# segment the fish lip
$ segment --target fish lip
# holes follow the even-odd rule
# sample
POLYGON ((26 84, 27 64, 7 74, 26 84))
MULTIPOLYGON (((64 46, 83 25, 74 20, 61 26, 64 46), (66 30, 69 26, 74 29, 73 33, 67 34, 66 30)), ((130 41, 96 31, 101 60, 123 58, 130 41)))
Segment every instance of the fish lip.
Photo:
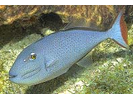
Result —
POLYGON ((22 76, 23 79, 26 79, 35 75, 41 71, 41 68, 39 67, 37 68, 36 68, 28 72, 27 72, 24 74, 22 76))
POLYGON ((9 79, 17 77, 17 75, 9 75, 9 79))

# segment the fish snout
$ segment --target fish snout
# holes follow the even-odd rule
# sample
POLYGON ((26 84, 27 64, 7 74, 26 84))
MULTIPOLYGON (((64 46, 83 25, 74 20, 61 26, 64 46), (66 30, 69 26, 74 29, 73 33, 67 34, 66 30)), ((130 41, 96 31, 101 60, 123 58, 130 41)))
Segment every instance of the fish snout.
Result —
POLYGON ((18 78, 19 75, 15 73, 13 73, 15 72, 10 70, 9 73, 9 80, 12 82, 16 83, 19 77, 18 78))
POLYGON ((9 78, 13 78, 17 77, 17 74, 13 74, 10 70, 9 73, 9 78))
POLYGON ((16 75, 10 75, 9 73, 9 78, 14 78, 18 76, 16 75))
POLYGON ((12 70, 12 67, 9 72, 9 79, 14 78, 18 76, 15 72, 15 71, 12 70))

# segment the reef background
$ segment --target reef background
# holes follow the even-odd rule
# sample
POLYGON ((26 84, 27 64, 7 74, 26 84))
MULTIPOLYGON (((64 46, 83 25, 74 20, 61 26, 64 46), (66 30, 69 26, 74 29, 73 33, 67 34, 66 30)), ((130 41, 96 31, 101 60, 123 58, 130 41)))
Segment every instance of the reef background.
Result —
MULTIPOLYGON (((89 25, 87 26, 93 26, 93 28, 97 28, 99 27, 103 29, 107 29, 112 22, 116 17, 119 12, 123 9, 124 14, 127 22, 132 21, 133 13, 133 6, 127 5, 129 6, 123 5, 94 5, 96 6, 88 5, 18 5, 20 6, 14 5, 5 5, 7 6, 2 5, 1 7, 0 5, 0 25, 4 25, 11 24, 16 21, 23 26, 28 26, 33 25, 37 20, 38 22, 38 18, 42 13, 47 14, 52 12, 55 13, 60 16, 63 22, 68 23, 72 21, 72 22, 74 21, 79 23, 81 19, 88 23, 89 25)), ((82 24, 81 22, 80 25, 82 24)))
POLYGON ((133 33, 133 6, 0 6, 0 65, 0 94, 23 93, 67 93, 65 94, 72 93, 90 94, 95 93, 124 93, 128 93, 132 94, 133 92, 133 33), (124 11, 124 15, 128 28, 128 39, 130 47, 128 50, 121 47, 111 40, 107 40, 103 42, 93 49, 90 53, 93 63, 89 66, 87 68, 83 68, 76 65, 72 66, 70 70, 65 74, 61 75, 61 76, 47 82, 33 86, 23 86, 12 83, 8 80, 8 73, 10 69, 18 54, 26 47, 34 42, 42 38, 41 34, 45 36, 50 34, 63 28, 67 23, 74 22, 73 26, 81 25, 93 28, 96 30, 105 30, 109 28, 113 22, 116 17, 118 13, 123 7, 124 11), (85 23, 80 23, 82 21, 85 23))

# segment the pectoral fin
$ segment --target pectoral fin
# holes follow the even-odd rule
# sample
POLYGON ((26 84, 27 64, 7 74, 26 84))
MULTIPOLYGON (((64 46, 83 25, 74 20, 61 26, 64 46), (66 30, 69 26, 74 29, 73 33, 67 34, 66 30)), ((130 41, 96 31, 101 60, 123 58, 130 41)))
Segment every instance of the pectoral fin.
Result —
POLYGON ((85 57, 78 62, 76 64, 81 67, 89 67, 93 62, 91 54, 88 53, 85 57))
POLYGON ((58 61, 59 60, 54 59, 50 59, 52 60, 47 61, 45 65, 46 71, 47 69, 48 68, 49 68, 55 65, 58 61))

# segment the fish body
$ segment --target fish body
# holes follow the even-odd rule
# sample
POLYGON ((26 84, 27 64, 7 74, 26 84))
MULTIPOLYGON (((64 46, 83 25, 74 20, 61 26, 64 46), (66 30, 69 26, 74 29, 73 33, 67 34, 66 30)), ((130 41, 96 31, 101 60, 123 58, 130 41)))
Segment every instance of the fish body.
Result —
POLYGON ((110 38, 116 41, 117 43, 126 48, 128 47, 127 42, 127 33, 126 26, 123 19, 122 15, 122 11, 118 16, 112 27, 112 28, 107 31, 103 32, 87 30, 79 29, 73 29, 62 31, 56 32, 56 33, 43 38, 36 42, 30 45, 21 52, 14 63, 9 73, 10 77, 10 81, 14 82, 18 84, 33 85, 48 81, 63 74, 67 72, 72 65, 76 63, 82 58, 88 54, 93 48, 101 42, 109 38, 110 38))

